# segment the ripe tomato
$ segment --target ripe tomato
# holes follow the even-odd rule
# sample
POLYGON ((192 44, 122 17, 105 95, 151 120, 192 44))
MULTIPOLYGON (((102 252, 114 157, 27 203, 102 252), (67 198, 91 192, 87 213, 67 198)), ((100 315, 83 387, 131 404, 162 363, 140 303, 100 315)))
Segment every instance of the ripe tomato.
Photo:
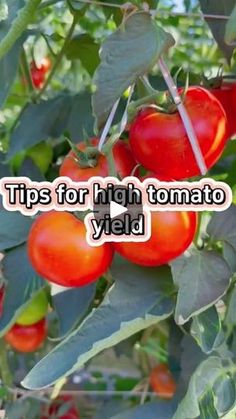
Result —
POLYGON ((41 89, 45 81, 45 71, 40 66, 39 68, 37 67, 35 62, 32 62, 30 68, 31 75, 32 81, 33 84, 36 89, 41 89))
POLYGON ((4 288, 3 285, 0 289, 0 317, 2 316, 3 312, 4 295, 4 288))
POLYGON ((236 83, 234 83, 224 82, 221 87, 217 88, 213 88, 209 90, 219 101, 222 105, 226 113, 226 115, 228 120, 229 132, 229 137, 231 138, 236 132, 236 123, 235 116, 234 112, 236 103, 236 83), (234 94, 235 96, 235 101, 234 98, 234 94))
POLYGON ((45 317, 47 313, 48 309, 48 301, 46 293, 43 289, 37 293, 29 303, 27 306, 17 319, 16 323, 23 326, 28 326, 36 323, 45 317))
MULTIPOLYGON (((178 112, 170 114, 162 113, 157 111, 153 108, 149 108, 139 113, 132 123, 129 136, 131 148, 136 159, 140 163, 147 169, 152 171, 164 178, 173 178, 177 180, 192 177, 200 174, 199 169, 194 157, 191 146, 182 121, 178 112)), ((187 92, 185 98, 185 106, 191 119, 194 128, 208 169, 212 167, 220 157, 223 151, 228 135, 228 129, 226 115, 222 106, 216 98, 208 91, 199 87, 190 87, 187 92)))
POLYGON ((151 212, 151 236, 148 241, 141 243, 127 242, 113 243, 114 249, 125 258, 134 263, 144 266, 158 266, 168 263, 182 254, 189 246, 193 241, 197 225, 197 214, 193 212, 188 212, 169 211, 165 212, 151 212))
POLYGON ((43 419, 47 419, 57 417, 61 419, 79 419, 79 414, 77 409, 75 405, 73 397, 64 395, 63 396, 59 396, 56 400, 53 401, 48 410, 47 414, 45 414, 40 418, 43 419), (62 407, 65 403, 69 406, 68 407, 67 411, 63 414, 59 416, 58 415, 58 414, 62 408, 62 407))
MULTIPOLYGON (((95 167, 81 168, 78 163, 75 159, 75 155, 73 151, 70 151, 68 155, 65 158, 60 168, 60 176, 66 176, 75 181, 85 181, 94 176, 99 176, 104 177, 108 176, 109 172, 108 162, 106 156, 101 153, 98 158, 97 164, 95 167)), ((129 146, 126 142, 122 140, 118 140, 113 149, 113 154, 115 165, 116 170, 119 176, 123 178, 130 175, 136 165, 136 163, 133 157, 129 146)), ((77 144, 77 148, 81 151, 85 150, 86 146, 84 142, 77 144)), ((98 144, 98 138, 91 138, 91 145, 96 147, 98 144)))
POLYGON ((7 343, 11 345, 14 349, 18 351, 27 353, 28 352, 33 352, 37 350, 45 340, 47 333, 46 321, 47 320, 43 319, 38 322, 32 325, 28 326, 23 326, 16 324, 8 331, 4 337, 7 343))
POLYGON ((50 70, 51 66, 51 62, 50 58, 46 57, 44 57, 41 62, 40 64, 40 68, 43 69, 44 72, 46 73, 50 70))
POLYGON ((51 211, 51 212, 42 214, 37 218, 32 227, 29 235, 28 244, 28 250, 29 258, 34 268, 41 276, 50 281, 66 287, 79 287, 90 283, 98 279, 109 267, 113 257, 113 250, 111 245, 107 243, 97 247, 92 247, 87 243, 86 236, 86 229, 84 223, 75 218, 71 213, 51 211))
POLYGON ((167 364, 162 363, 162 364, 157 365, 151 372, 150 377, 150 384, 153 391, 160 397, 167 399, 171 399, 174 395, 176 391, 176 384, 167 364))

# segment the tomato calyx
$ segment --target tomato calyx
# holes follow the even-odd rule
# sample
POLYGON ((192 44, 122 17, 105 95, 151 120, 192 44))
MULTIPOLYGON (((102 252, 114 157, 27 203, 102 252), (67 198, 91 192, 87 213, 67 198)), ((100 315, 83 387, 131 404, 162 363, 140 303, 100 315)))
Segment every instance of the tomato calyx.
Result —
POLYGON ((82 151, 78 149, 76 145, 67 137, 66 138, 70 146, 73 153, 72 159, 77 163, 80 168, 87 168, 91 167, 92 168, 97 166, 99 154, 100 154, 98 148, 90 145, 86 146, 85 150, 82 151))

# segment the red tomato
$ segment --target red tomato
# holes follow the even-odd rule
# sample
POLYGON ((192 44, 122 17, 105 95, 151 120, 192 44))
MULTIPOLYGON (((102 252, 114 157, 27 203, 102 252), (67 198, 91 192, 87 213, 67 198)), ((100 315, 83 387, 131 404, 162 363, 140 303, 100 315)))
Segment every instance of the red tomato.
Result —
POLYGON ((18 351, 27 353, 28 352, 33 352, 37 350, 45 340, 47 333, 46 321, 47 320, 43 319, 38 322, 32 325, 28 326, 23 326, 16 324, 8 331, 4 337, 7 343, 11 345, 14 349, 18 351))
POLYGON ((192 212, 165 211, 167 212, 151 212, 151 238, 147 241, 142 243, 128 242, 113 243, 114 249, 125 258, 134 263, 144 266, 158 266, 168 263, 182 254, 189 246, 193 241, 197 225, 197 213, 192 212))
MULTIPOLYGON (((200 174, 191 146, 182 121, 178 112, 170 114, 163 113, 156 111, 153 107, 140 112, 134 120, 131 126, 129 135, 131 148, 136 159, 140 163, 147 169, 152 171, 164 178, 173 178, 177 180, 192 177, 200 174)), ((190 87, 187 92, 185 99, 185 106, 191 119, 194 128, 208 169, 215 164, 222 154, 228 135, 228 129, 226 115, 222 106, 216 98, 208 91, 199 87, 190 87)))
POLYGON ((106 272, 110 265, 113 257, 113 250, 110 243, 106 243, 100 246, 92 247, 86 242, 86 229, 84 223, 76 218, 71 213, 51 211, 43 214, 38 217, 31 228, 28 240, 28 250, 29 258, 33 266, 39 275, 50 281, 66 287, 79 287, 90 283, 98 279, 102 274, 106 272))
POLYGON ((50 70, 51 66, 51 60, 47 57, 46 57, 42 59, 41 63, 40 68, 43 69, 44 72, 46 73, 50 70))
POLYGON ((1 288, 0 289, 0 317, 2 316, 3 312, 4 295, 4 287, 3 287, 1 288))
POLYGON ((35 88, 40 89, 41 89, 45 81, 45 74, 44 70, 41 67, 39 68, 38 69, 34 61, 33 63, 32 61, 31 66, 31 70, 30 68, 31 74, 32 82, 35 88))
POLYGON ((168 365, 163 363, 164 364, 160 364, 154 368, 151 372, 150 377, 150 384, 152 389, 157 395, 158 396, 167 399, 171 399, 174 395, 176 391, 176 384, 172 375, 168 367, 168 365))
POLYGON ((210 89, 210 91, 220 102, 225 110, 228 121, 229 131, 229 137, 231 138, 236 132, 236 121, 234 111, 236 107, 236 83, 234 83, 224 82, 221 87, 217 88, 210 89))
MULTIPOLYGON (((68 155, 65 158, 60 168, 60 176, 67 176, 74 181, 86 181, 93 176, 99 176, 104 177, 108 176, 109 172, 108 162, 106 157, 103 153, 99 155, 97 164, 95 167, 81 168, 77 162, 76 163, 74 152, 70 151, 68 155)), ((122 140, 118 140, 113 149, 113 154, 115 165, 116 170, 118 174, 121 178, 131 175, 136 163, 132 155, 130 148, 128 144, 122 140)), ((77 145, 77 148, 81 151, 85 150, 86 144, 83 142, 77 145)), ((98 138, 91 138, 91 146, 98 146, 98 138)))
POLYGON ((48 414, 41 417, 41 419, 57 418, 62 419, 79 419, 79 414, 74 404, 74 400, 73 397, 63 395, 54 400, 48 410, 48 414), (59 411, 65 403, 68 405, 68 409, 65 414, 58 416, 59 411))

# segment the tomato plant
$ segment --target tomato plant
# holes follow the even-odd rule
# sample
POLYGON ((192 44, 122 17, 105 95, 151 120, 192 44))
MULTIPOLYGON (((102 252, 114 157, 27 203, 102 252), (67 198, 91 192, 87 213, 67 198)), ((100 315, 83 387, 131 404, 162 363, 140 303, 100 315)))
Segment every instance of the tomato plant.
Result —
POLYGON ((45 57, 45 59, 44 57, 39 65, 34 61, 31 63, 30 70, 32 80, 33 84, 36 89, 40 89, 42 88, 45 81, 46 74, 47 74, 51 67, 51 62, 49 58, 45 57))
POLYGON ((156 394, 159 397, 166 399, 170 399, 174 396, 176 389, 176 384, 174 379, 167 365, 163 363, 162 363, 153 368, 150 374, 150 385, 152 389, 156 394))
POLYGON ((113 244, 116 251, 132 262, 144 266, 155 266, 162 265, 169 262, 182 254, 190 245, 193 241, 197 225, 197 217, 196 213, 190 212, 153 212, 151 215, 151 236, 149 240, 143 243, 122 242, 113 244), (170 239, 171 237, 172 243, 170 247, 170 239))
POLYGON ((52 212, 40 215, 34 223, 29 234, 28 245, 28 252, 31 263, 37 272, 46 279, 57 284, 69 287, 79 287, 90 283, 96 280, 107 271, 111 263, 113 255, 113 251, 111 245, 106 243, 97 247, 91 247, 86 240, 86 229, 84 223, 69 213, 52 211, 52 212))
POLYGON ((36 323, 45 317, 47 313, 48 309, 48 299, 46 294, 44 290, 42 290, 34 296, 32 300, 27 306, 17 319, 16 322, 19 325, 24 326, 28 326, 36 323))
MULTIPOLYGON (((94 163, 92 163, 92 167, 81 167, 79 160, 78 162, 79 157, 76 156, 74 151, 70 151, 68 155, 65 158, 60 168, 60 176, 67 176, 74 181, 85 181, 94 176, 99 176, 104 177, 108 176, 109 172, 109 167, 107 158, 104 154, 100 153, 97 157, 95 155, 94 163)), ((114 144, 112 151, 113 156, 115 165, 115 169, 117 174, 120 178, 131 175, 134 168, 135 168, 136 164, 128 144, 124 141, 120 140, 114 144)), ((82 152, 86 152, 86 144, 83 142, 77 145, 78 150, 82 152)), ((90 142, 91 146, 97 147, 98 143, 98 138, 93 138, 90 142)))
POLYGON ((16 324, 8 331, 4 337, 6 341, 11 347, 17 351, 25 353, 32 352, 36 351, 43 343, 46 337, 47 333, 46 321, 47 320, 43 319, 38 322, 27 326, 23 326, 18 324, 16 324))
MULTIPOLYGON (((134 120, 130 128, 129 138, 131 147, 135 157, 146 169, 150 170, 163 177, 177 179, 183 179, 195 176, 200 174, 200 172, 193 153, 182 121, 177 111, 171 114, 159 112, 152 108, 148 111, 140 112, 134 120)), ((220 157, 226 144, 228 131, 226 115, 220 103, 212 94, 200 87, 190 87, 186 94, 184 102, 194 127, 205 162, 208 168, 212 167, 220 157)))

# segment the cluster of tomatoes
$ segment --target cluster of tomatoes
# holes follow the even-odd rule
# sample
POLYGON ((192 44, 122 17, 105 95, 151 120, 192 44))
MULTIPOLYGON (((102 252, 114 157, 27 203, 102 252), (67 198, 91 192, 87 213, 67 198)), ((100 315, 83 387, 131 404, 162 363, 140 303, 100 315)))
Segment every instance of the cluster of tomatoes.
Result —
POLYGON ((36 89, 41 89, 43 86, 45 82, 46 76, 49 71, 51 67, 51 62, 49 58, 45 57, 45 59, 44 57, 40 63, 41 64, 36 64, 35 60, 31 63, 30 68, 30 72, 33 85, 36 89))
MULTIPOLYGON (((96 280, 108 270, 115 250, 131 262, 144 266, 156 266, 168 263, 183 253, 193 241, 197 226, 197 214, 193 212, 176 211, 166 212, 152 212, 152 229, 151 238, 145 243, 106 243, 97 247, 91 247, 86 240, 86 231, 84 223, 71 213, 53 211, 39 216, 34 223, 30 232, 28 242, 28 250, 30 261, 37 272, 47 280, 67 287, 80 287, 96 280)), ((189 178, 200 174, 185 128, 178 112, 166 113, 159 112, 154 106, 149 106, 138 112, 131 124, 129 132, 129 141, 119 140, 112 149, 116 172, 120 178, 131 175, 138 163, 146 169, 150 177, 156 177, 162 180, 177 180, 189 178)), ((184 103, 193 124, 205 162, 208 168, 212 167, 220 157, 229 135, 226 113, 218 100, 208 91, 200 87, 190 87, 185 96, 184 103)), ((107 176, 109 172, 107 156, 97 151, 98 139, 92 138, 90 144, 89 151, 93 146, 96 151, 96 160, 87 167, 81 165, 74 149, 66 156, 60 168, 60 175, 69 177, 74 181, 84 181, 93 176, 107 176)), ((86 153, 87 148, 86 143, 79 143, 77 147, 79 153, 86 153)))

